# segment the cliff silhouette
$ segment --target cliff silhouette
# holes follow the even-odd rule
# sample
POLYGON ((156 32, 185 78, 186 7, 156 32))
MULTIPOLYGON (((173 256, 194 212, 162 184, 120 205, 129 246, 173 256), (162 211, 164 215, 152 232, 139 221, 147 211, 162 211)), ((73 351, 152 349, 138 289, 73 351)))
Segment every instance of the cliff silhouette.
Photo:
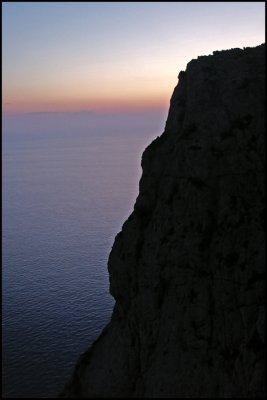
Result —
POLYGON ((139 186, 139 192, 133 211, 117 235, 109 257, 110 291, 116 302, 110 322, 90 349, 80 356, 71 378, 60 397, 71 398, 125 397, 218 398, 265 398, 264 325, 265 308, 264 281, 265 250, 264 245, 264 194, 265 68, 265 44, 252 48, 215 51, 212 55, 199 57, 189 62, 185 71, 180 72, 178 83, 171 98, 169 111, 164 132, 145 149, 142 158, 142 175, 139 186))

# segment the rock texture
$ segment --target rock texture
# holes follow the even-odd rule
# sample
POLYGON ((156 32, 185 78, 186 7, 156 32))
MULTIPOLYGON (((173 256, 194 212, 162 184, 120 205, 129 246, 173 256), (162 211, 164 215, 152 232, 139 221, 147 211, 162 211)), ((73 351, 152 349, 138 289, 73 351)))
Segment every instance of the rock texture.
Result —
POLYGON ((174 90, 164 133, 148 146, 142 156, 143 173, 140 182, 140 190, 133 211, 116 238, 109 258, 110 290, 116 301, 111 321, 91 348, 80 357, 70 382, 66 386, 61 397, 78 398, 106 397, 245 398, 264 397, 264 268, 265 262, 264 239, 264 133, 265 71, 264 44, 255 48, 233 49, 214 53, 210 56, 202 56, 188 63, 186 72, 180 72, 178 84, 174 90))

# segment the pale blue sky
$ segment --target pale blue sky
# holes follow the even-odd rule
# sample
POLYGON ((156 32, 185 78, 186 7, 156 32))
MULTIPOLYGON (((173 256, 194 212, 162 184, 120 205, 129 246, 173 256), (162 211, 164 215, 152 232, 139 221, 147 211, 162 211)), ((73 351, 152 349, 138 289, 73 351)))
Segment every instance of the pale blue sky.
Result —
POLYGON ((165 105, 177 80, 178 73, 192 58, 218 50, 236 47, 253 46, 263 43, 265 39, 265 2, 186 3, 180 2, 121 2, 82 3, 66 2, 58 3, 46 2, 20 3, 4 2, 2 19, 3 25, 3 90, 5 110, 10 111, 75 110, 108 107, 132 106, 138 104, 154 107, 165 105))

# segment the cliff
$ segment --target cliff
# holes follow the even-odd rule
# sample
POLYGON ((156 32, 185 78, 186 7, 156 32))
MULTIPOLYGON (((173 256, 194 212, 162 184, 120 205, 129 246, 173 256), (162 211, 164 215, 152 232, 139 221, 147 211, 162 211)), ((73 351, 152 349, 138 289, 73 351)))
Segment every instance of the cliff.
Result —
POLYGON ((108 262, 110 277, 110 291, 116 301, 111 321, 91 348, 81 356, 70 380, 60 397, 75 398, 109 397, 238 398, 265 397, 264 379, 264 268, 265 262, 264 239, 264 156, 265 46, 215 52, 210 56, 202 56, 189 62, 185 72, 180 72, 178 84, 174 90, 164 132, 145 149, 142 158, 143 173, 140 181, 139 192, 133 211, 116 237, 108 262))

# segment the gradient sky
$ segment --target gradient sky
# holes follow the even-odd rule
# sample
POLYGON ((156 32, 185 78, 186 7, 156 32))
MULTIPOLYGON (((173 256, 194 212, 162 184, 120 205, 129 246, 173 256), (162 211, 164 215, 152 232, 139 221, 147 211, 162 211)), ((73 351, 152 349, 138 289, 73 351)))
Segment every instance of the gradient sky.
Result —
POLYGON ((185 69, 188 62, 200 55, 207 55, 216 50, 259 45, 265 41, 265 2, 213 2, 209 3, 157 2, 151 3, 141 2, 59 3, 45 2, 21 3, 3 2, 2 23, 2 47, 3 111, 8 113, 44 111, 79 111, 84 110, 105 111, 168 108, 170 97, 176 84, 179 71, 185 69))

